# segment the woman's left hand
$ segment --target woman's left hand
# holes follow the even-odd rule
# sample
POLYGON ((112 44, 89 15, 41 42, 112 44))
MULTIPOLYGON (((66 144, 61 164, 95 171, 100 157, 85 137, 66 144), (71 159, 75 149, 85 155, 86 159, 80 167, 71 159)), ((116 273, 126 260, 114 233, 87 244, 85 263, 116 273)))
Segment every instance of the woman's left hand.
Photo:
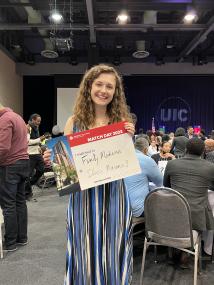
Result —
POLYGON ((128 133, 132 136, 134 136, 135 131, 135 127, 134 124, 127 122, 126 122, 124 126, 128 133))

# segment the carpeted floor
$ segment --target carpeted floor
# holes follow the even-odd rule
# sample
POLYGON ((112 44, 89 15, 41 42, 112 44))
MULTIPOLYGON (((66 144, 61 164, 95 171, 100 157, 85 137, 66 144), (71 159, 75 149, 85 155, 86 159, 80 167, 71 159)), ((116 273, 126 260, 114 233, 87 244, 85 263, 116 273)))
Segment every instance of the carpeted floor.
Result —
MULTIPOLYGON (((66 212, 68 196, 63 197, 59 197, 54 188, 50 189, 45 189, 43 193, 36 187, 35 194, 37 202, 32 201, 28 202, 29 220, 29 244, 24 247, 20 247, 17 252, 5 254, 4 260, 0 260, 0 285, 62 285, 63 281, 65 266, 66 234, 65 235, 66 219, 66 212)), ((168 265, 165 261, 165 256, 163 253, 159 254, 160 263, 154 265, 152 252, 149 252, 147 256, 144 279, 144 285, 187 285, 192 284, 193 274, 193 270, 182 270, 168 265)), ((214 284, 214 265, 208 264, 206 269, 201 276, 198 277, 198 285, 210 285, 214 284)), ((138 251, 135 250, 133 285, 139 285, 139 280, 141 261, 141 256, 140 254, 142 250, 138 251)), ((110 285, 121 285, 119 284, 107 284, 110 285)))

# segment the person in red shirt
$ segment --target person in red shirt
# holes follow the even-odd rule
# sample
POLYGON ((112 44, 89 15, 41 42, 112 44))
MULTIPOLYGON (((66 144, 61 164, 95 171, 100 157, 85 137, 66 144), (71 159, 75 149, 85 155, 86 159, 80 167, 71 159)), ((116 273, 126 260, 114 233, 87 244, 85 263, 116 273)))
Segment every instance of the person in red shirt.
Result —
POLYGON ((5 249, 8 251, 15 251, 17 248, 17 244, 22 245, 27 244, 27 208, 25 198, 25 189, 24 187, 25 181, 29 174, 29 159, 27 151, 28 146, 27 137, 27 131, 25 123, 23 119, 9 108, 4 107, 0 102, 0 182, 0 203, 3 213, 5 225, 5 249))

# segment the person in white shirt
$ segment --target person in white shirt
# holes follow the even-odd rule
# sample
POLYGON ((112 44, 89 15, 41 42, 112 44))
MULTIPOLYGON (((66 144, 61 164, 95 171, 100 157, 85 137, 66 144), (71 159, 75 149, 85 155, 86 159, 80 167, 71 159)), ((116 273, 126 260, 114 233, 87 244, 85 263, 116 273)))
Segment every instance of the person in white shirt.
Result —
POLYGON ((151 156, 158 153, 156 141, 154 140, 153 142, 152 140, 148 148, 148 156, 152 157, 151 156))

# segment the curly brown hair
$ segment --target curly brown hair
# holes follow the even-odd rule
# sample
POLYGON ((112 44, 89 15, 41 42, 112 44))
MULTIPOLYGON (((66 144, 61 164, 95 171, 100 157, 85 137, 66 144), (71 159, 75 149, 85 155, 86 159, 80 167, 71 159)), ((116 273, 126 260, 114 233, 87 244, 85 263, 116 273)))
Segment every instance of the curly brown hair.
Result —
POLYGON ((82 130, 94 125, 95 121, 95 110, 93 102, 91 98, 91 90, 93 82, 103 73, 110 73, 114 75, 116 80, 116 84, 115 91, 112 101, 108 104, 107 109, 107 114, 110 120, 110 124, 124 120, 132 123, 132 118, 129 111, 129 108, 126 103, 126 100, 123 88, 122 79, 118 73, 113 67, 106 65, 97 65, 88 70, 83 77, 79 87, 78 96, 74 108, 74 123, 82 130))

